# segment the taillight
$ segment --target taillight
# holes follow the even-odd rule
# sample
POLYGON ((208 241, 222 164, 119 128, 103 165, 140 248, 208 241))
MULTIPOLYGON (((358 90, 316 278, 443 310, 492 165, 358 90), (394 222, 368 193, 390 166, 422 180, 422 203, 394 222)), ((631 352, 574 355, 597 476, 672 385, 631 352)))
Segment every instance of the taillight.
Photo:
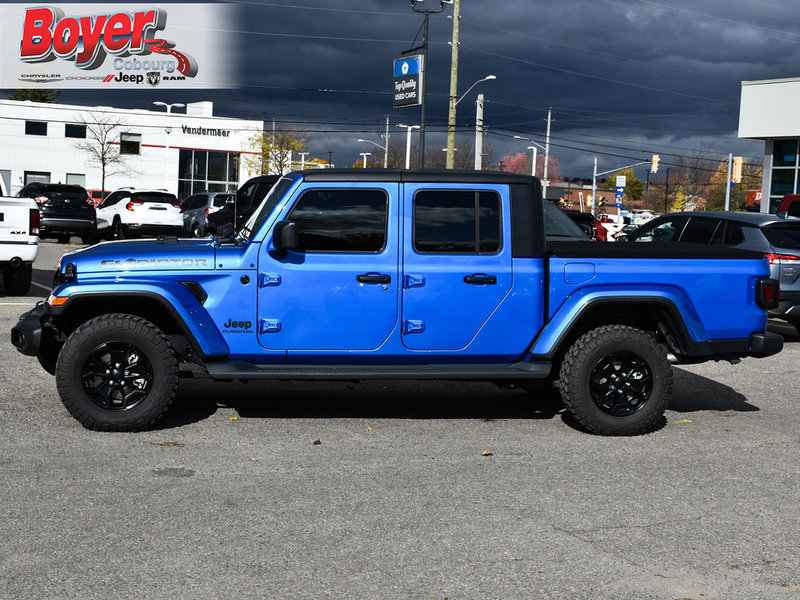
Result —
POLYGON ((48 200, 48 198, 44 196, 40 196, 35 198, 34 199, 37 204, 43 204, 47 202, 48 200))
POLYGON ((211 214, 211 210, 208 208, 206 208, 204 212, 205 212, 206 216, 207 215, 211 214))
POLYGON ((793 263, 800 262, 800 257, 792 255, 779 254, 773 253, 768 253, 763 256, 768 259, 770 264, 776 263, 781 264, 785 262, 791 262, 793 263))
POLYGON ((773 309, 778 307, 780 300, 780 289, 778 280, 766 278, 756 280, 756 301, 759 307, 766 309, 773 309))
POLYGON ((39 230, 40 226, 40 213, 38 209, 30 209, 29 214, 29 235, 38 236, 40 232, 39 230))
POLYGON ((142 202, 131 201, 126 205, 126 209, 130 211, 133 211, 135 206, 140 206, 144 203, 142 202))

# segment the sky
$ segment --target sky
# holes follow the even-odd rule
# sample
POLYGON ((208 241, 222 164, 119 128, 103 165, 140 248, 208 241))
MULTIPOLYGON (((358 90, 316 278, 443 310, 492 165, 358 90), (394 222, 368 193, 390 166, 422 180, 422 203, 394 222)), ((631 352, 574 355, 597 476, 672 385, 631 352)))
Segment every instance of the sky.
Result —
MULTIPOLYGON (((562 177, 590 177, 595 156, 602 172, 660 155, 662 168, 700 152, 710 159, 727 159, 728 153, 744 156, 746 162, 760 165, 764 142, 737 139, 741 81, 800 77, 800 4, 768 0, 461 0, 458 90, 463 95, 472 83, 491 74, 497 79, 477 84, 457 105, 457 146, 471 147, 474 142, 475 101, 478 91, 485 94, 486 145, 494 165, 508 152, 526 152, 530 142, 513 139, 516 134, 545 144, 547 109, 552 109, 551 154, 559 159, 562 177)), ((419 107, 393 109, 392 60, 421 43, 423 15, 415 11, 410 0, 281 0, 237 3, 240 14, 234 35, 242 51, 237 63, 241 85, 235 89, 178 91, 165 90, 127 91, 63 90, 59 102, 150 109, 153 99, 168 102, 215 101, 215 115, 261 119, 306 136, 312 157, 329 158, 338 166, 350 166, 359 159, 359 152, 382 153, 376 146, 355 141, 362 137, 381 144, 388 115, 392 141, 405 141, 405 131, 395 125, 420 123, 419 107)), ((444 148, 450 84, 453 5, 447 4, 441 13, 430 15, 426 116, 426 146, 444 148)), ((417 0, 416 9, 439 10, 439 0, 417 0)))

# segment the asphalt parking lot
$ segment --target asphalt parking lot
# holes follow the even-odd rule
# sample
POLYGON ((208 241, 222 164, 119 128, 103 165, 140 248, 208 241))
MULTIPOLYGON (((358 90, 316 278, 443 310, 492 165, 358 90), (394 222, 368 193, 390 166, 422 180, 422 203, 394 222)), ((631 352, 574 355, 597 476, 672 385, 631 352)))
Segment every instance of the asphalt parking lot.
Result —
POLYGON ((47 294, 55 263, 67 247, 43 242, 30 294, 24 298, 0 297, 0 506, 0 599, 231 598, 620 599, 769 600, 800 597, 800 461, 796 387, 800 340, 794 329, 773 321, 769 328, 786 336, 786 349, 774 358, 676 367, 675 388, 665 427, 649 435, 631 438, 604 438, 583 433, 562 413, 556 394, 503 390, 488 384, 424 383, 310 383, 222 384, 200 379, 182 381, 175 407, 155 430, 132 434, 95 433, 84 429, 61 407, 52 377, 12 348, 7 334, 19 315, 47 294))

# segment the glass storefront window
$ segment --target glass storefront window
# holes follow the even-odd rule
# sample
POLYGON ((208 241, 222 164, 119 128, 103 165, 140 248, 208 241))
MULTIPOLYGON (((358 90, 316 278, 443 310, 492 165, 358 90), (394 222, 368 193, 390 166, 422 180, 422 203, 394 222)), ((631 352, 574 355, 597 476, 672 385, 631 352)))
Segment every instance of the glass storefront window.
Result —
POLYGON ((213 181, 227 181, 227 168, 228 158, 227 153, 217 152, 208 152, 208 170, 207 179, 213 181))
POLYGON ((771 195, 781 195, 794 193, 794 186, 796 169, 773 169, 772 174, 771 191, 771 195))
POLYGON ((773 166, 796 166, 797 149, 798 145, 798 140, 775 140, 773 148, 773 166))
POLYGON ((179 157, 179 174, 178 197, 184 199, 195 193, 206 191, 237 191, 239 176, 239 154, 235 153, 180 149, 179 157))

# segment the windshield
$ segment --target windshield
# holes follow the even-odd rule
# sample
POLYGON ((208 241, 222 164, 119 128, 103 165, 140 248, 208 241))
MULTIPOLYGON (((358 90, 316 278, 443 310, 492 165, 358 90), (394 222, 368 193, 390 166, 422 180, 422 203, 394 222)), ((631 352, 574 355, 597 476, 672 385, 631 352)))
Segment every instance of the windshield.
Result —
POLYGON ((79 187, 67 186, 46 186, 42 188, 42 194, 50 200, 56 201, 63 200, 84 200, 88 197, 86 191, 79 187))
POLYGON ((258 230, 272 212, 279 201, 290 187, 295 183, 295 178, 282 177, 268 193, 257 210, 256 209, 241 230, 240 233, 244 240, 249 241, 252 233, 258 230))
POLYGON ((762 228, 763 233, 771 245, 778 248, 800 250, 800 223, 782 223, 777 225, 768 225, 762 228))
POLYGON ((545 223, 545 231, 547 239, 555 239, 576 238, 582 240, 586 240, 587 236, 573 220, 559 209, 556 205, 549 201, 542 201, 545 223))

